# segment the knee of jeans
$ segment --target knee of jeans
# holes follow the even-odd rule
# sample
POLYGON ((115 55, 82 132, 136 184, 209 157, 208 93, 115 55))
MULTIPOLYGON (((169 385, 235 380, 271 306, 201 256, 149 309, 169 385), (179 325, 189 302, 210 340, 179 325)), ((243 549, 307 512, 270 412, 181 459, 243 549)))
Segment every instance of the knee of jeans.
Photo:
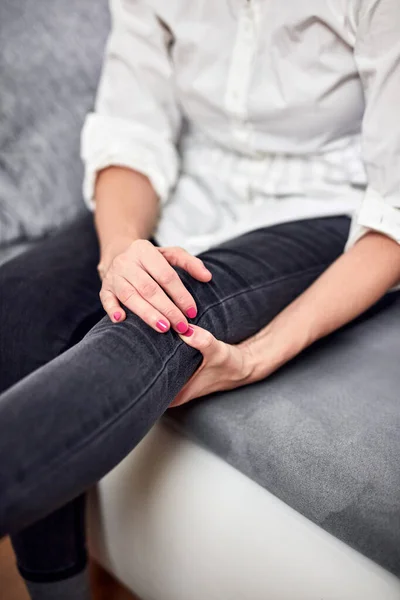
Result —
POLYGON ((213 283, 205 283, 195 279, 181 268, 175 268, 186 288, 192 295, 195 300, 197 308, 197 315, 194 319, 190 319, 190 323, 198 325, 224 340, 231 338, 232 321, 229 309, 225 303, 220 298, 221 294, 213 283))
POLYGON ((210 282, 203 282, 198 280, 191 276, 188 272, 183 269, 179 267, 173 267, 185 287, 192 295, 198 305, 198 312, 202 305, 209 304, 209 302, 216 299, 216 294, 215 290, 211 291, 213 287, 213 280, 210 282))

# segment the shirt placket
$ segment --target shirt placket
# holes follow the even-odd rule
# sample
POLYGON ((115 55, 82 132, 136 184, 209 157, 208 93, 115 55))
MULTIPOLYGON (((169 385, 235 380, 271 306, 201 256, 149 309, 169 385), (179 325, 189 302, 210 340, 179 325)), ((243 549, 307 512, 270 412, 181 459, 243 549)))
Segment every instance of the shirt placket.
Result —
POLYGON ((257 0, 240 0, 237 33, 232 55, 225 98, 225 107, 231 118, 232 134, 235 139, 248 149, 252 136, 251 126, 248 122, 248 96, 257 44, 258 28, 258 12, 257 0))

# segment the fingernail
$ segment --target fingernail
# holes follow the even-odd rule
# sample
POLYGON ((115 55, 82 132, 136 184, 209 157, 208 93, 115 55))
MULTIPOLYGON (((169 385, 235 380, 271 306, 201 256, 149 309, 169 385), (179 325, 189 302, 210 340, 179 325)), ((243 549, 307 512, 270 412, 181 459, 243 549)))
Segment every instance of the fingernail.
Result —
POLYGON ((169 326, 167 322, 163 320, 159 320, 156 324, 156 325, 160 331, 164 332, 168 330, 169 328, 169 326))
POLYGON ((186 332, 188 329, 188 324, 187 324, 183 322, 179 322, 176 326, 178 332, 182 334, 186 332))
POLYGON ((116 312, 113 314, 113 318, 117 321, 119 321, 120 320, 122 315, 121 312, 116 312))
POLYGON ((193 332, 194 334, 194 329, 193 327, 189 325, 189 326, 186 332, 181 335, 183 335, 188 337, 192 336, 193 332))
POLYGON ((197 311, 195 307, 193 306, 194 307, 190 307, 186 312, 188 318, 193 319, 197 316, 197 311))

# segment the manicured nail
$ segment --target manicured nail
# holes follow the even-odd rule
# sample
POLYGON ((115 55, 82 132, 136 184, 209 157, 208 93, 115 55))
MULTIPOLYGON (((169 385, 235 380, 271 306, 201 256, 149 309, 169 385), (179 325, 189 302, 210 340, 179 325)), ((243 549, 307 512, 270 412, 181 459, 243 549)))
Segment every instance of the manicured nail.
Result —
POLYGON ((121 312, 118 311, 113 314, 113 318, 117 321, 119 321, 120 320, 122 315, 121 312))
POLYGON ((186 312, 188 318, 193 319, 197 316, 197 311, 195 307, 190 307, 186 312))
POLYGON ((160 331, 165 332, 169 329, 169 326, 167 322, 163 320, 159 320, 156 324, 156 325, 160 331))
POLYGON ((182 334, 184 334, 188 329, 188 324, 187 324, 183 322, 179 322, 176 326, 178 332, 182 334))
POLYGON ((183 335, 188 337, 192 336, 193 332, 194 334, 194 329, 193 327, 189 325, 189 326, 186 332, 181 335, 183 335))

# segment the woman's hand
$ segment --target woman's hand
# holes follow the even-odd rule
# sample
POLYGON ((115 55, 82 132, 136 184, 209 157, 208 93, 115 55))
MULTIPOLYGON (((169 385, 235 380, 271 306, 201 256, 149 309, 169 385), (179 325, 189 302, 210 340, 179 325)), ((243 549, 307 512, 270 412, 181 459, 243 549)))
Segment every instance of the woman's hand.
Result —
POLYGON ((312 285, 255 335, 237 345, 229 345, 219 341, 206 330, 191 325, 185 336, 180 336, 187 344, 199 350, 203 355, 204 361, 170 406, 176 406, 213 392, 231 389, 266 378, 296 356, 315 341, 329 334, 358 316, 370 307, 389 289, 400 282, 400 244, 378 233, 370 232, 350 250, 338 258, 312 285))
POLYGON ((179 406, 194 399, 214 392, 233 389, 253 382, 253 359, 250 349, 244 345, 230 345, 218 340, 209 332, 197 326, 191 326, 185 336, 180 336, 183 341, 203 354, 203 362, 172 403, 171 407, 179 406))
POLYGON ((178 247, 162 248, 155 247, 150 241, 140 239, 130 243, 123 251, 119 251, 109 266, 99 264, 99 271, 103 280, 100 296, 103 307, 113 322, 120 322, 126 318, 126 314, 121 306, 120 302, 136 314, 156 331, 164 333, 171 327, 180 334, 188 330, 187 318, 194 318, 197 313, 196 301, 187 290, 172 266, 181 267, 197 280, 204 282, 209 282, 212 276, 201 260, 178 247))

